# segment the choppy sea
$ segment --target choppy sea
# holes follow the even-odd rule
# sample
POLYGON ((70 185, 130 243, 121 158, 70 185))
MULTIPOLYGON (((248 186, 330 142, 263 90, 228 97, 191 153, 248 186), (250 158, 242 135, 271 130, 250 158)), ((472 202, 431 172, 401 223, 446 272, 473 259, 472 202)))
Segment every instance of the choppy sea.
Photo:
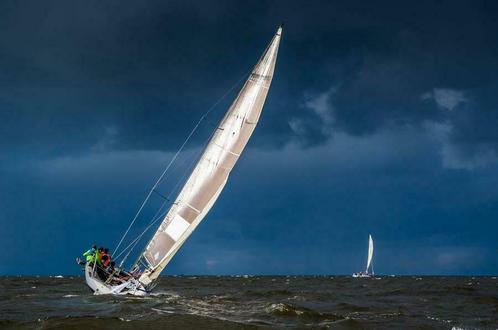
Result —
POLYGON ((153 294, 147 297, 115 296, 94 296, 85 285, 83 277, 0 277, 0 328, 14 329, 178 329, 294 328, 377 329, 498 329, 498 281, 496 277, 424 277, 412 276, 394 277, 386 276, 358 279, 342 276, 166 276, 161 279, 153 294))

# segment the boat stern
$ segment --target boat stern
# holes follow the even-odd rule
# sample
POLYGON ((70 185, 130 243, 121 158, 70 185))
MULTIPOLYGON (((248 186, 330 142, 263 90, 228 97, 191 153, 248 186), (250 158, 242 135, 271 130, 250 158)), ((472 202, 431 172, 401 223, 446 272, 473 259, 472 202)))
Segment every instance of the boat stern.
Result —
POLYGON ((133 278, 132 278, 127 281, 117 285, 113 285, 107 284, 95 276, 95 270, 89 265, 85 265, 85 277, 86 283, 91 290, 93 291, 94 295, 104 295, 108 294, 119 295, 125 295, 127 294, 137 296, 144 296, 148 295, 148 291, 145 288, 140 282, 133 278))

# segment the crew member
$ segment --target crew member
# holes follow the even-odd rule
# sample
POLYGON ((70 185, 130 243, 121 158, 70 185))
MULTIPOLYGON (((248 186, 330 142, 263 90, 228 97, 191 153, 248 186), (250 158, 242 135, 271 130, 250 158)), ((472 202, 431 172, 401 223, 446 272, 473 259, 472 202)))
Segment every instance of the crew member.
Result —
POLYGON ((111 258, 109 254, 109 249, 107 248, 105 248, 101 256, 101 261, 102 265, 106 270, 109 266, 111 261, 111 258))
POLYGON ((97 246, 94 244, 93 244, 91 249, 90 249, 83 253, 84 258, 85 256, 86 261, 84 261, 78 258, 77 259, 78 264, 83 265, 87 264, 91 264, 95 262, 95 258, 97 254, 97 246))
POLYGON ((96 259, 97 265, 102 266, 102 257, 104 253, 104 249, 103 247, 99 247, 97 252, 96 255, 96 259))

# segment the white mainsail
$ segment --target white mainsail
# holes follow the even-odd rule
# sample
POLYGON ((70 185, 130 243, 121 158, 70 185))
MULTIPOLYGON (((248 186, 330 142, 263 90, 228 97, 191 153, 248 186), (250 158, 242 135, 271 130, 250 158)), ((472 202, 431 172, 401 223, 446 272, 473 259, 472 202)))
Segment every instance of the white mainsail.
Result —
POLYGON ((372 259, 373 255, 373 240, 371 235, 369 235, 369 243, 368 254, 367 265, 365 273, 368 273, 368 270, 371 264, 372 259))
POLYGON ((154 281, 186 240, 204 218, 215 202, 226 184, 228 177, 254 130, 260 116, 273 76, 282 30, 280 26, 275 35, 251 73, 248 79, 222 120, 189 178, 179 194, 173 205, 164 218, 159 228, 145 248, 142 255, 148 267, 138 280, 146 286, 154 281))

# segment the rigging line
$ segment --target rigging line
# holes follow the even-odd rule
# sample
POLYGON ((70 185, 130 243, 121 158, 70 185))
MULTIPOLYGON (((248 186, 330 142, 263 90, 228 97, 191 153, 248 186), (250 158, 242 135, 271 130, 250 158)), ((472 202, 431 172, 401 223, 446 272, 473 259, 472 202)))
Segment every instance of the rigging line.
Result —
POLYGON ((205 114, 201 116, 201 117, 178 150, 170 161, 165 169, 157 180, 141 205, 127 229, 123 235, 114 251, 111 255, 111 257, 118 251, 124 239, 135 222, 143 209, 145 205, 148 201, 154 190, 161 181, 166 173, 183 149, 197 129, 201 123, 214 108, 241 82, 252 70, 246 73, 219 99, 211 106, 205 114))
MULTIPOLYGON (((166 197, 160 193, 153 187, 151 191, 157 194, 164 199, 164 200, 157 212, 151 217, 151 221, 155 221, 158 219, 154 220, 154 219, 162 209, 171 199, 171 194, 170 194, 166 197)), ((177 168, 182 165, 186 163, 188 159, 184 159, 180 164, 176 163, 175 163, 171 169, 177 168)), ((114 257, 116 259, 124 253, 131 245, 136 240, 133 240, 124 250, 119 253, 118 257, 114 257)), ((163 180, 168 177, 171 174, 169 173, 165 176, 164 176, 163 180)), ((116 249, 113 254, 117 253, 117 247, 116 249)), ((126 234, 125 234, 122 239, 122 240, 125 238, 126 234)), ((121 265, 124 261, 124 259, 121 263, 121 265)))
MULTIPOLYGON (((165 195, 161 194, 156 190, 154 190, 154 192, 163 198, 163 202, 162 202, 160 207, 156 212, 151 218, 151 223, 150 221, 148 225, 149 226, 153 223, 154 223, 159 219, 155 219, 166 205, 170 202, 171 202, 171 196, 172 192, 169 193, 168 196, 163 196, 165 195)), ((138 239, 144 234, 141 234, 130 243, 120 252, 118 256, 115 257, 116 260, 131 247, 131 249, 123 259, 120 264, 120 268, 121 267, 138 242, 138 239)), ((182 161, 180 165, 182 165, 186 163, 188 159, 186 159, 182 161)), ((177 183, 173 189, 175 189, 178 184, 178 181, 177 183)), ((159 216, 161 217, 166 213, 164 213, 159 216)), ((180 166, 176 164, 175 164, 176 167, 180 166)), ((146 228, 148 231, 149 227, 146 228)))
MULTIPOLYGON (((151 226, 166 214, 169 209, 161 214, 160 213, 166 204, 171 201, 171 197, 181 181, 186 175, 187 171, 180 178, 176 183, 167 196, 160 195, 164 198, 164 200, 160 207, 156 212, 151 218, 151 220, 145 230, 140 234, 126 247, 121 251, 117 257, 115 257, 116 260, 122 255, 129 249, 130 249, 128 253, 124 256, 120 264, 120 268, 126 260, 138 243, 140 239, 151 226)), ((202 152, 203 148, 199 148, 201 149, 195 154, 187 168, 187 169, 191 169, 196 159, 198 159, 200 153, 202 152)), ((182 164, 186 163, 188 159, 182 160, 182 164)), ((205 145, 208 143, 206 141, 205 145)))
MULTIPOLYGON (((187 174, 191 172, 195 164, 197 164, 206 149, 209 142, 212 138, 216 132, 216 130, 211 132, 210 136, 206 140, 201 148, 199 148, 198 152, 194 154, 190 163, 187 168, 182 175, 177 181, 167 196, 167 200, 171 200, 172 195, 174 194, 180 183, 184 181, 187 176, 187 174)), ((165 200, 160 208, 152 218, 153 219, 149 226, 128 246, 125 250, 129 248, 133 244, 130 250, 124 258, 121 264, 125 262, 124 261, 135 247, 138 243, 139 240, 152 225, 154 223, 158 220, 153 218, 160 212, 162 208, 167 202, 165 200)), ((131 268, 133 269, 140 259, 142 255, 139 255, 131 268)), ((159 216, 162 217, 168 213, 169 209, 159 216)), ((125 252, 124 251, 120 253, 120 255, 125 252)), ((183 163, 187 162, 185 160, 183 163)))
MULTIPOLYGON (((130 250, 123 259, 120 264, 120 266, 123 264, 137 244, 138 244, 139 240, 145 233, 150 227, 153 223, 158 222, 156 218, 166 204, 171 201, 171 198, 178 186, 182 181, 198 159, 208 143, 211 137, 215 133, 212 133, 208 140, 204 143, 203 147, 199 149, 198 153, 194 153, 191 161, 183 175, 177 181, 175 185, 171 190, 167 196, 163 196, 161 193, 161 196, 165 199, 158 210, 151 219, 151 221, 146 229, 125 248, 116 258, 116 259, 120 257, 129 247, 130 250)), ((163 217, 169 209, 158 216, 163 217)), ((185 164, 188 158, 181 162, 185 164)))
MULTIPOLYGON (((140 238, 144 235, 146 231, 150 229, 152 225, 162 218, 162 216, 166 214, 167 212, 168 211, 164 211, 163 213, 152 219, 152 220, 147 226, 141 234, 139 235, 126 247, 113 259, 116 259, 117 260, 122 254, 134 244, 136 244, 140 238)), ((120 265, 122 265, 124 262, 129 253, 128 253, 126 257, 123 260, 120 265)))
MULTIPOLYGON (((167 196, 167 200, 171 200, 172 195, 174 194, 180 183, 184 181, 188 173, 190 173, 195 164, 198 162, 203 153, 212 137, 216 133, 213 131, 202 147, 198 149, 200 150, 195 154, 187 168, 187 169, 183 174, 177 181, 175 185, 167 196)), ((128 253, 124 258, 123 263, 124 261, 135 247, 137 245, 138 241, 152 225, 154 223, 159 219, 154 219, 155 216, 160 212, 162 208, 166 203, 165 201, 163 204, 154 217, 153 216, 153 222, 148 226, 146 230, 139 235, 135 241, 134 245, 133 245, 128 253)), ((140 259, 141 255, 139 255, 131 268, 133 269, 140 259)), ((168 210, 158 217, 162 217, 167 214, 168 210)))
POLYGON ((154 192, 159 196, 164 199, 164 200, 169 201, 169 198, 165 196, 161 193, 154 189, 154 192))

